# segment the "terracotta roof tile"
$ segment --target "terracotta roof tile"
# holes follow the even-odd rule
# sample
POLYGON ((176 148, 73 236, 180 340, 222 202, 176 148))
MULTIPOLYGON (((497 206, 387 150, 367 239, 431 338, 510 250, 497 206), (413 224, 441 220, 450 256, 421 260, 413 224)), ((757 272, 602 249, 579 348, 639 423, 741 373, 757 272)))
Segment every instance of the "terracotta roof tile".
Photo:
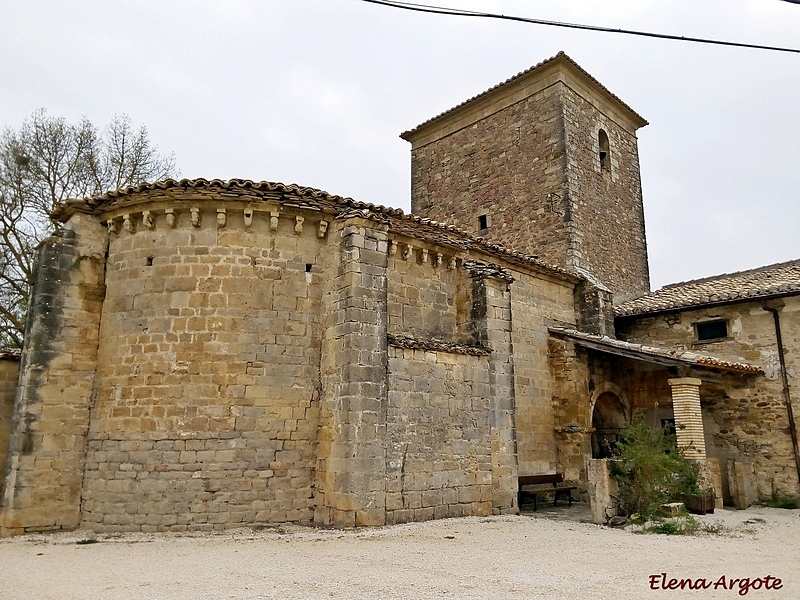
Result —
POLYGON ((764 372, 760 367, 747 363, 731 362, 708 355, 689 351, 674 350, 628 342, 599 335, 584 333, 568 327, 552 326, 548 328, 550 333, 558 336, 567 337, 579 344, 589 344, 596 349, 605 349, 612 354, 617 353, 647 361, 648 357, 655 360, 661 359, 678 362, 694 366, 713 368, 751 374, 760 374, 764 372))
POLYGON ((137 194, 180 189, 185 191, 202 190, 212 193, 224 201, 242 198, 249 200, 278 201, 282 205, 338 213, 345 211, 356 211, 366 217, 375 218, 386 223, 392 232, 429 243, 462 250, 476 250, 502 259, 509 263, 522 266, 572 282, 578 282, 582 277, 573 271, 545 262, 536 257, 512 250, 489 239, 471 234, 454 226, 406 213, 401 209, 366 203, 328 193, 318 189, 291 184, 241 179, 217 180, 198 179, 171 179, 124 188, 93 197, 79 200, 71 199, 57 207, 52 214, 53 218, 65 221, 75 212, 96 214, 124 203, 137 194))
POLYGON ((435 352, 444 352, 454 354, 460 354, 478 356, 485 356, 491 354, 491 350, 485 347, 445 341, 433 338, 419 338, 397 334, 388 334, 388 344, 395 347, 435 352))
POLYGON ((653 292, 615 307, 615 315, 626 316, 661 312, 686 308, 728 303, 776 296, 800 293, 800 259, 766 266, 750 270, 726 274, 669 285, 653 292))
POLYGON ((20 360, 21 354, 21 350, 17 349, 9 348, 2 348, 0 351, 0 360, 13 360, 17 361, 20 360))

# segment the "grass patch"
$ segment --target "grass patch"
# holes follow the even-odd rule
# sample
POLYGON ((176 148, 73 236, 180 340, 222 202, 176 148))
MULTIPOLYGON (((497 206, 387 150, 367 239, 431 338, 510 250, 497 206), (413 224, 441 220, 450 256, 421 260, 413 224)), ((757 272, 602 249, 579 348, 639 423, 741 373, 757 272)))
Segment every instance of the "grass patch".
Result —
POLYGON ((82 545, 86 545, 99 543, 99 540, 92 538, 90 538, 86 539, 77 540, 75 544, 82 545))
POLYGON ((778 495, 773 493, 772 497, 765 501, 765 506, 772 508, 791 509, 798 509, 798 503, 797 499, 792 498, 778 495))
POLYGON ((648 521, 638 532, 665 535, 696 535, 701 533, 710 534, 720 534, 723 530, 723 526, 718 523, 703 523, 690 514, 685 514, 674 517, 668 518, 656 518, 656 520, 648 521))

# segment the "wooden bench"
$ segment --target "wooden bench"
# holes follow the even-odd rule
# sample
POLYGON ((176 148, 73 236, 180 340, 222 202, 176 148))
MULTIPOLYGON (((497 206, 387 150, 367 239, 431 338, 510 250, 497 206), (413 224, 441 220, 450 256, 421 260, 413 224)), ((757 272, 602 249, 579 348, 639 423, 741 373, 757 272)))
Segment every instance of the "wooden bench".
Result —
POLYGON ((554 495, 553 505, 555 506, 558 500, 559 496, 567 495, 569 500, 569 505, 572 506, 572 491, 578 488, 576 486, 565 484, 562 474, 555 473, 553 474, 522 476, 518 476, 518 506, 521 508, 524 495, 533 495, 534 501, 534 512, 538 509, 537 500, 538 494, 551 493, 554 495))

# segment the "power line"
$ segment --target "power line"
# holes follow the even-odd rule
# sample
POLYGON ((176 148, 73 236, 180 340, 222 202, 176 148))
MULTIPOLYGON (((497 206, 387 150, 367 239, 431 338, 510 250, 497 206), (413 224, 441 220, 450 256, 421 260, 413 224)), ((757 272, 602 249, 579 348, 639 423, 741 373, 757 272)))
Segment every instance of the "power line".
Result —
MULTIPOLYGON (((488 18, 559 27, 600 32, 624 34, 680 41, 765 50, 794 53, 800 54, 800 49, 725 41, 639 31, 553 21, 523 17, 458 9, 390 0, 362 0, 362 1, 375 4, 412 11, 446 15, 488 18)), ((800 4, 800 0, 783 0, 792 3, 800 4)))

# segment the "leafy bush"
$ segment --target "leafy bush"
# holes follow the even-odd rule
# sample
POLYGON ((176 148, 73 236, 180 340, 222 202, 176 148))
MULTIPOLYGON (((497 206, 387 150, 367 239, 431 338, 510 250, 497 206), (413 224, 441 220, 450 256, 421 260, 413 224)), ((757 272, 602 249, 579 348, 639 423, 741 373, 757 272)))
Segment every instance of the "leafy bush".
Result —
POLYGON ((657 515, 665 502, 680 501, 680 495, 684 493, 699 493, 696 468, 683 457, 681 450, 677 448, 675 435, 660 429, 652 429, 645 424, 641 418, 622 429, 615 451, 615 459, 611 464, 611 475, 618 484, 619 492, 620 510, 626 515, 637 513, 648 517, 657 515))

